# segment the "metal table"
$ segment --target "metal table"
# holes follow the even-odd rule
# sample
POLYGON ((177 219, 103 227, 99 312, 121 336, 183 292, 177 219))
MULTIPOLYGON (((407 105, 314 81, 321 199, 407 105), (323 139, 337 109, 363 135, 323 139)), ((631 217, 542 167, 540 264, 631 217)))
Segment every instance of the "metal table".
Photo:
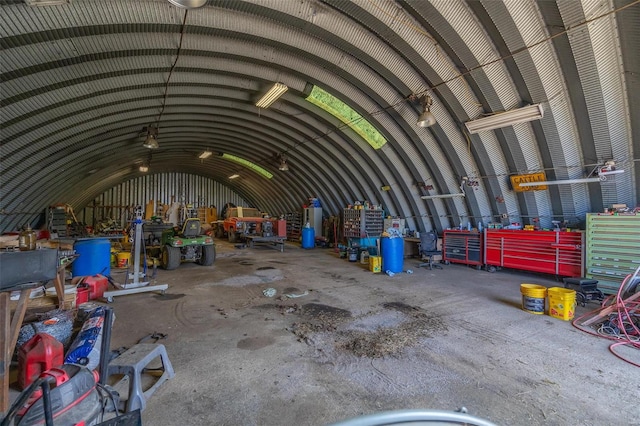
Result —
POLYGON ((250 248, 254 248, 256 243, 265 244, 277 248, 280 252, 284 252, 284 245, 286 238, 284 237, 280 237, 274 236, 268 237, 249 235, 245 237, 247 241, 250 248))

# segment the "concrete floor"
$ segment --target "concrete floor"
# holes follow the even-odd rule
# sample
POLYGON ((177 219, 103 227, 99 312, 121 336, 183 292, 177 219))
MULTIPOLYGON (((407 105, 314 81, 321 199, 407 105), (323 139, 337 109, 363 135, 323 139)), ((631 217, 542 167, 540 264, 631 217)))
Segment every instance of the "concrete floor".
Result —
MULTIPOLYGON (((177 375, 152 395, 143 414, 144 425, 321 425, 386 410, 411 409, 454 410, 464 405, 472 415, 503 425, 640 425, 640 370, 610 354, 609 342, 581 332, 568 323, 545 315, 535 315, 521 310, 520 283, 533 283, 549 287, 561 285, 552 277, 505 271, 490 273, 459 265, 444 265, 442 270, 417 269, 418 259, 405 259, 405 267, 415 273, 390 276, 370 273, 365 266, 341 259, 330 249, 303 250, 289 243, 282 253, 267 247, 238 249, 228 243, 217 241, 217 260, 212 268, 187 263, 172 271, 159 270, 156 284, 170 284, 165 296, 149 293, 119 297, 111 304, 116 315, 111 349, 132 345, 150 332, 167 333, 164 343, 177 375), (302 294, 307 290, 310 294, 297 298, 282 298, 283 293, 302 294), (262 291, 271 287, 277 290, 275 298, 266 297, 262 291)), ((597 306, 578 307, 578 315, 597 306)))

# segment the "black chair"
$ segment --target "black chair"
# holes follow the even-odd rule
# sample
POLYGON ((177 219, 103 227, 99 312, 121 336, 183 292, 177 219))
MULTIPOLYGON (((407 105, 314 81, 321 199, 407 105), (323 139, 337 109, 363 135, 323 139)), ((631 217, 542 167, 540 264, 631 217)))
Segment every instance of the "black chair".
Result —
POLYGON ((442 269, 442 266, 438 263, 434 263, 433 257, 443 253, 437 249, 438 236, 434 230, 429 232, 425 232, 420 234, 420 247, 419 251, 421 256, 421 259, 426 262, 421 263, 417 266, 419 267, 427 266, 431 271, 434 268, 442 269))

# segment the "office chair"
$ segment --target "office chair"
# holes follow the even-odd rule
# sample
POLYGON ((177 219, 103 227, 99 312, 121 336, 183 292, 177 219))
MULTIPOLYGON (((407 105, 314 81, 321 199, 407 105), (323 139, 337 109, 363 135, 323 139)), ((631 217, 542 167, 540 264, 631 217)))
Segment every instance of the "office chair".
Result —
POLYGON ((434 256, 443 254, 437 248, 438 237, 436 232, 432 230, 432 231, 421 233, 420 238, 420 247, 419 252, 423 261, 427 261, 419 264, 418 267, 427 266, 431 270, 434 268, 442 269, 442 266, 438 263, 434 263, 433 258, 434 256))

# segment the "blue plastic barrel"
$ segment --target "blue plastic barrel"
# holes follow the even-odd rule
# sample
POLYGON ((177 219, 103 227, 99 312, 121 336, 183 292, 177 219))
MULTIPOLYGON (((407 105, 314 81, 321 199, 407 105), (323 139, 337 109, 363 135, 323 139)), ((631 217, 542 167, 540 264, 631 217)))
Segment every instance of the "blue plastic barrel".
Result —
POLYGON ((384 272, 389 271, 395 273, 403 272, 404 248, 404 239, 399 237, 392 238, 386 237, 381 237, 381 244, 382 270, 384 272))
POLYGON ((74 249, 79 256, 72 264, 72 276, 88 276, 97 274, 110 275, 111 255, 110 251, 111 247, 109 239, 99 238, 94 239, 81 240, 74 243, 74 249))
POLYGON ((302 248, 305 249, 311 249, 315 247, 315 232, 314 228, 310 227, 309 228, 305 227, 303 228, 302 229, 302 248))

